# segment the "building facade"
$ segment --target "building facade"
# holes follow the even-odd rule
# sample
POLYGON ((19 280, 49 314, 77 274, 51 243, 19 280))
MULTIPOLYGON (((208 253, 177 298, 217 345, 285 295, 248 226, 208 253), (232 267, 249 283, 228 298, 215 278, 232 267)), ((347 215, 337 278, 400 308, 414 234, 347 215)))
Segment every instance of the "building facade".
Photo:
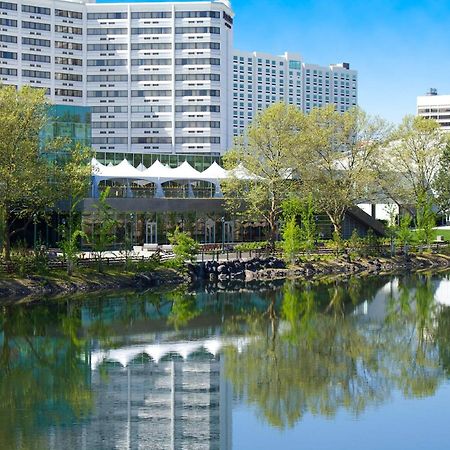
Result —
POLYGON ((234 137, 242 134, 246 127, 253 119, 258 111, 262 111, 273 103, 282 102, 295 106, 305 113, 309 113, 313 108, 334 104, 338 111, 344 112, 353 106, 357 105, 357 72, 350 69, 349 63, 334 64, 327 67, 305 63, 299 54, 286 53, 280 56, 254 52, 235 51, 233 53, 233 131, 234 137))
POLYGON ((300 55, 287 53, 281 56, 232 50, 234 12, 228 0, 184 2, 102 3, 85 0, 0 0, 0 83, 17 86, 28 85, 45 88, 51 103, 92 107, 92 144, 100 161, 106 164, 119 162, 125 157, 136 166, 142 163, 147 167, 157 158, 173 166, 185 158, 199 170, 206 168, 232 145, 233 137, 242 133, 257 112, 278 101, 283 101, 307 112, 316 107, 333 104, 341 113, 357 103, 357 73, 346 63, 324 67, 304 63, 300 55))
POLYGON ((423 117, 436 120, 444 132, 450 132, 450 95, 438 95, 437 89, 430 89, 426 95, 417 97, 417 115, 423 117))
POLYGON ((88 3, 84 0, 17 0, 0 3, 0 83, 19 86, 26 84, 45 88, 52 103, 92 107, 92 143, 97 152, 125 154, 130 153, 183 154, 189 153, 219 155, 231 145, 231 55, 233 28, 233 13, 226 0, 170 3, 88 3))

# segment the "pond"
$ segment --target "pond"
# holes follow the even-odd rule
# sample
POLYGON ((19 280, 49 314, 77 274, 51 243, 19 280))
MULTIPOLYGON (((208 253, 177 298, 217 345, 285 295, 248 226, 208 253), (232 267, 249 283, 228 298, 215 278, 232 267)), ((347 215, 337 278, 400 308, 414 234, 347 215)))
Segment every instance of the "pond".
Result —
POLYGON ((234 285, 222 290, 214 286, 201 286, 190 291, 121 293, 94 295, 0 306, 0 449, 325 449, 448 449, 450 440, 449 414, 450 410, 450 274, 387 277, 353 278, 343 281, 315 282, 293 281, 234 285))

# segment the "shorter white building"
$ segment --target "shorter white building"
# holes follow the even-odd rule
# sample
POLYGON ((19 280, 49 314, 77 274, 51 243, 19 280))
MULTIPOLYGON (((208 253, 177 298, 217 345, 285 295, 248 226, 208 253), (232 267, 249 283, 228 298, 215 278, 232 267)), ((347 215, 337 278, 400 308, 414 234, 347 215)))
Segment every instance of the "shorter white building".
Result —
POLYGON ((423 117, 436 120, 445 132, 450 132, 450 95, 438 95, 437 90, 435 89, 431 89, 426 95, 417 97, 417 115, 423 117))
POLYGON ((234 50, 232 71, 233 75, 232 85, 233 99, 233 135, 237 136, 243 133, 246 127, 253 119, 257 113, 277 102, 282 102, 295 106, 303 112, 308 113, 314 108, 334 104, 337 111, 344 112, 350 108, 357 105, 357 71, 350 69, 350 65, 346 63, 323 66, 305 63, 300 54, 288 53, 279 56, 263 53, 234 50))

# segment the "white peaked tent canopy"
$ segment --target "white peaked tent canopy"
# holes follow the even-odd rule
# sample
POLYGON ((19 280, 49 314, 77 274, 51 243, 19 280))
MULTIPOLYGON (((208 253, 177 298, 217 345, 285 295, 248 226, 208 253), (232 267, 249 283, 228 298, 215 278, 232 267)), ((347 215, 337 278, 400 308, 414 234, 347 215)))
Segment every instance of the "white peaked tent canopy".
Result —
POLYGON ((176 168, 171 168, 157 160, 147 170, 142 163, 136 168, 125 159, 118 164, 105 166, 93 157, 91 162, 93 182, 92 187, 92 195, 95 199, 99 195, 98 188, 100 182, 104 180, 125 180, 128 187, 128 191, 127 196, 131 196, 130 183, 133 182, 139 185, 144 185, 153 182, 156 186, 156 197, 164 197, 163 184, 169 181, 178 181, 188 182, 189 192, 189 196, 193 196, 192 185, 191 183, 197 181, 207 181, 215 186, 215 197, 222 197, 220 181, 229 178, 236 178, 242 180, 257 180, 262 178, 251 173, 241 164, 234 169, 229 171, 222 168, 217 162, 213 162, 210 167, 202 172, 200 172, 193 167, 186 161, 176 168))
POLYGON ((142 177, 142 172, 137 169, 132 165, 125 159, 117 165, 110 167, 106 167, 106 176, 118 178, 129 179, 138 179, 142 177))
POLYGON ((244 167, 242 163, 240 163, 237 167, 229 171, 228 172, 228 177, 231 178, 236 178, 240 180, 255 180, 262 179, 262 177, 253 174, 244 167))
POLYGON ((92 174, 93 176, 102 174, 106 168, 106 166, 100 163, 96 158, 92 158, 91 163, 92 170, 92 174))
POLYGON ((186 161, 184 161, 181 165, 176 168, 172 169, 171 168, 173 178, 175 179, 186 180, 198 180, 202 178, 200 172, 195 169, 186 161))
POLYGON ((146 169, 142 172, 142 176, 145 178, 155 178, 162 179, 171 178, 173 169, 167 166, 162 164, 159 160, 156 160, 150 167, 146 169))
POLYGON ((202 172, 201 174, 203 179, 213 179, 217 180, 224 179, 228 178, 228 174, 226 170, 219 166, 215 160, 210 167, 202 172))

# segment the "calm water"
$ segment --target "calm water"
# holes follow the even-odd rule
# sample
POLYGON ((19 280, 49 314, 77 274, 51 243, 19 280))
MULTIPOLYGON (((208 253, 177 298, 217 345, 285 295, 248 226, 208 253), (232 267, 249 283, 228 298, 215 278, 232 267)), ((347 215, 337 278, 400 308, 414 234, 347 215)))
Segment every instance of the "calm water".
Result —
POLYGON ((343 283, 308 284, 299 282, 238 286, 222 291, 209 287, 188 294, 177 291, 167 294, 140 293, 74 298, 0 307, 0 449, 309 449, 433 449, 450 448, 450 303, 450 275, 416 275, 399 278, 352 279, 343 283))

